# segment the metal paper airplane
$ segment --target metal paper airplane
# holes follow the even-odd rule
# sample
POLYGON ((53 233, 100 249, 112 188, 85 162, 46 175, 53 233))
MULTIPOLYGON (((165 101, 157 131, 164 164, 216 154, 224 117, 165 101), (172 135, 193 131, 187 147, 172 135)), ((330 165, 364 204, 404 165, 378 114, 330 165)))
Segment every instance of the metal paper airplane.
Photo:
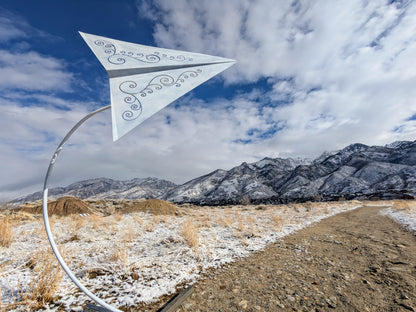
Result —
POLYGON ((117 140, 148 118, 175 100, 209 79, 223 71, 234 64, 236 60, 202 54, 165 49, 130 43, 80 32, 81 35, 96 56, 107 71, 110 79, 111 107, 113 131, 113 141, 117 140))

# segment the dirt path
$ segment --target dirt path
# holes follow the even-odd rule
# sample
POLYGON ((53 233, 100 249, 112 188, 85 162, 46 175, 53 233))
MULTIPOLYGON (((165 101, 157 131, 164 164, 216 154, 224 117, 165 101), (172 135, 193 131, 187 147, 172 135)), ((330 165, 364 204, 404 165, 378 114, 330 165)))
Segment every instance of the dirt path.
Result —
POLYGON ((193 295, 185 301, 178 311, 332 311, 416 311, 416 237, 391 219, 377 214, 382 207, 364 207, 356 210, 340 214, 327 219, 312 227, 304 229, 259 252, 248 258, 237 261, 222 270, 208 275, 195 285, 196 289, 193 295))

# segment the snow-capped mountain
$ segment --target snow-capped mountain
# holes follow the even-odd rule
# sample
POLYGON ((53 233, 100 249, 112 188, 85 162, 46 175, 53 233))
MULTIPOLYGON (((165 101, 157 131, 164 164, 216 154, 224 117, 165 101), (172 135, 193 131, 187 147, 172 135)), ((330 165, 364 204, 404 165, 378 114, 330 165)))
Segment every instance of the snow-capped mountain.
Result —
MULTIPOLYGON (((416 193, 416 142, 399 141, 385 146, 367 146, 363 144, 352 144, 341 150, 323 154, 313 161, 308 163, 299 160, 275 158, 266 158, 250 164, 244 163, 227 171, 219 169, 178 186, 171 182, 154 178, 136 179, 125 181, 118 181, 104 178, 81 181, 62 188, 49 189, 50 198, 55 198, 69 195, 81 198, 114 199, 160 198, 179 203, 188 203, 217 205, 222 204, 234 204, 249 200, 253 203, 277 203, 294 201, 346 199, 381 198, 412 198, 416 193)), ((41 199, 41 192, 19 199, 19 202, 41 199)))
POLYGON ((296 201, 319 200, 330 200, 342 198, 409 198, 416 195, 416 142, 405 142, 401 141, 385 146, 367 146, 363 144, 353 144, 339 151, 324 154, 308 164, 302 164, 290 159, 266 159, 250 164, 245 163, 228 171, 218 170, 212 173, 188 182, 169 191, 163 198, 175 202, 190 202, 200 204, 216 204, 239 203, 248 198, 252 203, 274 203, 296 201))
MULTIPOLYGON (((48 194, 50 199, 55 199, 64 196, 73 196, 82 199, 90 198, 91 199, 128 199, 151 198, 156 198, 160 197, 171 189, 177 186, 177 185, 169 181, 157 179, 157 178, 140 178, 124 181, 119 181, 107 178, 98 178, 96 179, 90 179, 74 183, 68 186, 49 189, 48 194)), ((13 202, 32 202, 42 198, 42 192, 37 192, 28 196, 17 199, 13 202)))
POLYGON ((273 197, 277 195, 272 185, 278 186, 296 167, 300 163, 290 159, 277 159, 266 158, 251 164, 244 163, 228 171, 222 170, 217 170, 207 175, 195 179, 173 189, 163 196, 164 199, 175 202, 189 202, 201 204, 214 204, 239 203, 246 196, 251 200, 260 200, 273 197))

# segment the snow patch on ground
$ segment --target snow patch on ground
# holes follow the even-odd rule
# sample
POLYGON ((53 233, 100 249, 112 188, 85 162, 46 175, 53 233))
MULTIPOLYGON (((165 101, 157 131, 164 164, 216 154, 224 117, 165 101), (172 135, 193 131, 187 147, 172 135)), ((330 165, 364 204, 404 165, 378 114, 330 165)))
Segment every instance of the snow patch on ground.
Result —
MULTIPOLYGON (((338 213, 354 209, 362 205, 358 202, 346 202, 342 203, 311 203, 275 206, 269 205, 249 206, 182 208, 183 216, 156 216, 142 212, 104 217, 69 217, 53 218, 53 231, 57 244, 62 251, 64 258, 77 277, 89 290, 115 307, 132 306, 142 302, 148 303, 157 300, 161 295, 174 293, 179 285, 192 284, 208 269, 217 268, 261 249, 283 237, 338 213), (197 234, 185 233, 184 225, 188 220, 192 221, 197 234), (188 243, 189 235, 197 236, 198 246, 193 247, 188 243)), ((0 309, 15 304, 14 311, 27 311, 27 303, 20 304, 31 290, 29 285, 39 277, 30 264, 34 253, 46 253, 50 250, 41 220, 19 222, 13 227, 14 241, 10 247, 0 247, 0 309)), ((88 298, 75 287, 66 276, 60 284, 57 294, 60 299, 42 308, 50 311, 61 309, 79 311, 88 298)))
POLYGON ((390 207, 380 211, 380 214, 385 215, 391 218, 397 222, 403 225, 410 230, 416 233, 416 210, 412 209, 407 210, 394 208, 395 207, 390 207))

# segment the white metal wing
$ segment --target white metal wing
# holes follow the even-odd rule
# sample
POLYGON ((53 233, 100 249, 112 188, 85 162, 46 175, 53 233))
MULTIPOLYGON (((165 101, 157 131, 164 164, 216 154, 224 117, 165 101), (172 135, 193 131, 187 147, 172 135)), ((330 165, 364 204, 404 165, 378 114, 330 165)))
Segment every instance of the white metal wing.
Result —
POLYGON ((114 142, 148 118, 175 100, 196 87, 234 64, 235 60, 201 54, 140 45, 79 32, 107 71, 110 78, 111 108, 112 113, 113 135, 114 142))

